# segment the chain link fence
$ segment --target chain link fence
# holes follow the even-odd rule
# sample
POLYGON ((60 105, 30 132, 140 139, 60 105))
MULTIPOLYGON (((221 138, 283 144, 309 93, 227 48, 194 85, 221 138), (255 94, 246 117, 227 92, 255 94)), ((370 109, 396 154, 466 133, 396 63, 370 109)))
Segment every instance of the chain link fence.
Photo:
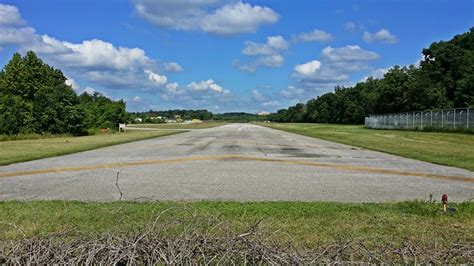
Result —
POLYGON ((454 109, 437 110, 427 111, 419 111, 400 113, 377 115, 371 115, 365 118, 365 127, 369 128, 384 129, 415 129, 423 130, 421 129, 458 130, 463 130, 474 131, 474 110, 467 108, 456 108, 454 109))

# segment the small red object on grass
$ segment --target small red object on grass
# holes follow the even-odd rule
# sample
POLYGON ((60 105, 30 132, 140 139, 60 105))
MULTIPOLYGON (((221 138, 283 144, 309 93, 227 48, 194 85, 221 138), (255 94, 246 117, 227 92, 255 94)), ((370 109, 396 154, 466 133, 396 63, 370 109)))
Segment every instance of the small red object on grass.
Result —
POLYGON ((447 204, 448 198, 447 194, 443 194, 442 197, 442 201, 445 205, 446 202, 447 204))

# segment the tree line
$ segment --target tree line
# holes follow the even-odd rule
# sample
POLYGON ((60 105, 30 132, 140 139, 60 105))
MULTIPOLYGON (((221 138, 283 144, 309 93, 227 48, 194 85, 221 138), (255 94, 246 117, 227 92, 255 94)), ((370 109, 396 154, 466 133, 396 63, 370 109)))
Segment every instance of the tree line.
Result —
POLYGON ((23 58, 19 53, 15 53, 11 59, 0 72, 0 134, 6 134, 11 135, 23 133, 40 133, 84 135, 94 133, 100 128, 115 128, 121 122, 125 122, 128 115, 123 101, 114 101, 98 93, 91 95, 85 92, 78 96, 70 85, 65 84, 66 78, 61 71, 46 64, 33 52, 29 50, 23 58))
POLYGON ((166 119, 173 119, 178 116, 183 120, 199 119, 205 121, 215 120, 216 121, 243 122, 257 121, 261 121, 266 120, 266 116, 263 116, 249 113, 241 112, 232 112, 217 114, 215 114, 205 109, 199 110, 191 110, 175 109, 177 110, 158 111, 150 110, 146 112, 134 112, 130 113, 130 117, 132 122, 135 118, 141 118, 144 123, 159 123, 164 121, 155 118, 160 117, 166 119))
POLYGON ((304 103, 299 103, 286 109, 282 109, 269 115, 269 121, 286 122, 350 123, 357 124, 363 123, 366 116, 370 114, 382 114, 435 109, 465 107, 474 107, 474 27, 467 32, 456 36, 451 40, 432 43, 429 48, 423 49, 423 59, 418 67, 412 65, 407 67, 394 66, 380 79, 370 78, 351 87, 336 87, 334 92, 330 92, 304 103))

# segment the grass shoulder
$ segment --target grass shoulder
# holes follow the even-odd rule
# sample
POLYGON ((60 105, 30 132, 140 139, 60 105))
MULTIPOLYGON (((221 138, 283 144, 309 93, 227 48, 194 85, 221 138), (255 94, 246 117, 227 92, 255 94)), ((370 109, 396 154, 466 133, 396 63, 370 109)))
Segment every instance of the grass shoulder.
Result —
POLYGON ((463 168, 474 172, 474 153, 471 151, 474 146, 474 135, 470 134, 438 132, 405 131, 393 130, 382 130, 368 129, 358 125, 311 124, 309 123, 258 123, 260 125, 289 132, 354 146, 388 153, 414 159, 450 166, 463 168))
MULTIPOLYGON (((369 245, 396 245, 407 240, 413 240, 428 246, 436 242, 449 245, 460 239, 468 243, 474 241, 474 203, 469 202, 449 205, 458 211, 453 215, 442 212, 440 204, 424 202, 377 203, 288 202, 219 202, 215 201, 193 202, 126 202, 92 203, 49 201, 36 201, 28 202, 9 201, 0 203, 0 240, 5 240, 46 236, 70 230, 74 230, 83 234, 98 235, 110 232, 119 235, 140 231, 159 217, 159 224, 171 224, 177 220, 186 221, 196 219, 205 219, 218 216, 222 223, 237 231, 259 221, 261 228, 270 232, 282 232, 272 236, 272 241, 285 242, 290 237, 297 246, 311 247, 316 245, 329 244, 340 239, 351 239, 363 241, 369 245)), ((166 233, 172 235, 177 232, 172 229, 166 233)))
POLYGON ((0 142, 0 165, 6 165, 19 162, 22 162, 74 153, 109 146, 135 141, 159 137, 184 132, 179 130, 173 131, 160 131, 131 131, 123 133, 100 134, 89 136, 76 137, 68 136, 51 137, 39 139, 31 139, 0 142))

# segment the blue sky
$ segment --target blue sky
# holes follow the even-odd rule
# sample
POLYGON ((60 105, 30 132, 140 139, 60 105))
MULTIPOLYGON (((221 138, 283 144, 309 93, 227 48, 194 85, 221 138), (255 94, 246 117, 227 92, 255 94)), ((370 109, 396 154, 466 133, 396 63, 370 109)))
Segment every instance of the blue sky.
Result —
POLYGON ((319 1, 301 0, 289 1, 277 0, 247 1, 219 0, 138 0, 82 1, 74 0, 0 1, 0 64, 4 65, 11 57, 13 52, 36 51, 44 61, 62 70, 77 93, 98 91, 114 99, 125 99, 129 111, 159 110, 180 108, 193 109, 206 109, 216 112, 239 111, 251 112, 274 111, 333 90, 336 85, 351 86, 369 76, 380 77, 390 66, 416 64, 421 58, 421 50, 434 41, 447 40, 474 27, 474 1, 319 1))

